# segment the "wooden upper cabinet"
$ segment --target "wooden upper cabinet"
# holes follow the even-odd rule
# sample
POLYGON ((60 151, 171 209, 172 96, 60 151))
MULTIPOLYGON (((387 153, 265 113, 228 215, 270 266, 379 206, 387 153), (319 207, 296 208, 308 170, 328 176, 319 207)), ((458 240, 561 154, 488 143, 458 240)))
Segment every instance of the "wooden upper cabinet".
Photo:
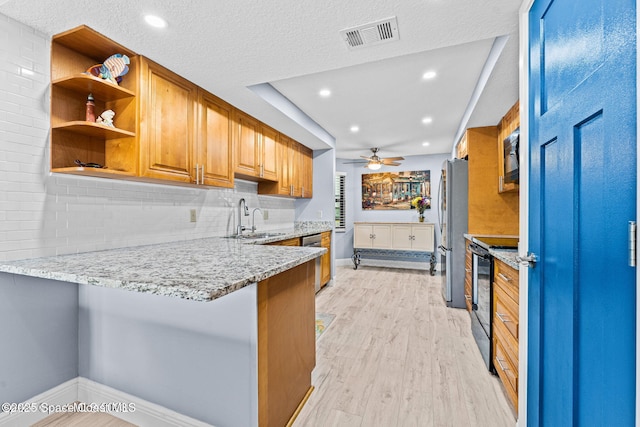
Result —
POLYGON ((301 146, 301 168, 302 182, 301 197, 306 198, 312 198, 313 194, 313 151, 307 147, 301 146))
POLYGON ((140 141, 141 151, 141 175, 145 177, 195 183, 195 165, 192 160, 192 154, 195 138, 195 110, 197 99, 197 87, 185 79, 146 58, 141 59, 141 82, 140 87, 141 109, 140 141))
POLYGON ((275 130, 261 123, 260 129, 261 145, 259 152, 260 156, 260 177, 268 180, 277 181, 278 177, 278 145, 279 133, 275 130))
POLYGON ((234 129, 235 157, 235 173, 249 177, 258 177, 260 172, 259 157, 260 142, 259 133, 259 122, 252 117, 238 110, 234 110, 234 129))
POLYGON ((280 195, 301 198, 311 198, 313 193, 313 151, 288 137, 280 133, 276 146, 277 160, 277 167, 276 182, 259 182, 258 189, 259 194, 280 195))
POLYGON ((505 115, 502 119, 498 127, 499 131, 498 138, 498 180, 499 192, 517 192, 520 186, 516 183, 505 183, 504 180, 505 171, 504 164, 504 142, 520 125, 519 102, 518 100, 505 115))
POLYGON ((287 196, 293 196, 291 182, 291 169, 290 165, 291 159, 291 155, 290 146, 292 142, 285 134, 279 134, 276 145, 276 154, 277 158, 276 169, 276 182, 263 181, 258 183, 258 193, 263 194, 287 196))
POLYGON ((199 183, 206 185, 232 188, 234 184, 233 155, 233 140, 232 135, 233 129, 232 106, 200 88, 198 97, 199 113, 199 125, 197 143, 195 154, 195 162, 197 169, 197 179, 199 183))
POLYGON ((294 140, 290 140, 289 151, 289 168, 290 184, 292 188, 292 196, 297 197, 302 197, 302 154, 300 144, 294 140))

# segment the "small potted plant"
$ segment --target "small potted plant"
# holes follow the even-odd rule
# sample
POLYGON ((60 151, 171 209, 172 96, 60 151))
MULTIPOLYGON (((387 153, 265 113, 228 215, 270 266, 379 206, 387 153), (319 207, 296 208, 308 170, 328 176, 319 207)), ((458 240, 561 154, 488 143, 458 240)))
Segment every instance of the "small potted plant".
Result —
POLYGON ((411 204, 414 208, 418 210, 419 214, 419 222, 424 222, 424 213, 425 209, 430 208, 430 199, 426 197, 423 196, 419 196, 412 199, 411 204))

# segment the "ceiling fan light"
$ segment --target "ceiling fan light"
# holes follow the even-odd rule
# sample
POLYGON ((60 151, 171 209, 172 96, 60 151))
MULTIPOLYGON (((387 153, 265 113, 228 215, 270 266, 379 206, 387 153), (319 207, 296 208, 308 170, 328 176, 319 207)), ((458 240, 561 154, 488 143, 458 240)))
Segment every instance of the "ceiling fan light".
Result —
POLYGON ((370 162, 367 166, 368 169, 373 170, 379 170, 381 168, 381 164, 379 163, 370 162))

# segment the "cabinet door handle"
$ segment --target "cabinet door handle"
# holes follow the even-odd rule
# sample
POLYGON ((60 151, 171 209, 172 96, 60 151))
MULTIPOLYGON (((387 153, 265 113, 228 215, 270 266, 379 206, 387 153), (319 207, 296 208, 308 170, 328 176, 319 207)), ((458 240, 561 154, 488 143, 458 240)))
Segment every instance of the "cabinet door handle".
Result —
POLYGON ((503 280, 507 282, 511 282, 512 279, 506 276, 501 273, 498 273, 498 277, 499 277, 503 280))
POLYGON ((499 176, 499 192, 502 192, 504 189, 504 176, 499 176))
POLYGON ((201 176, 200 178, 202 186, 204 183, 205 170, 205 166, 204 163, 201 167, 201 176))
POLYGON ((502 371, 507 371, 510 369, 504 365, 503 366, 504 359, 502 359, 496 356, 496 360, 498 364, 502 371))
POLYGON ((500 313, 497 310, 496 312, 496 316, 504 323, 511 322, 507 316, 506 314, 500 313))
POLYGON ((472 272, 472 269, 468 268, 465 268, 465 272, 470 273, 472 272))
POLYGON ((465 294, 465 298, 466 300, 470 300, 472 299, 470 295, 465 294))
POLYGON ((195 169, 196 173, 195 180, 195 184, 198 185, 199 183, 199 166, 200 165, 196 164, 195 169))

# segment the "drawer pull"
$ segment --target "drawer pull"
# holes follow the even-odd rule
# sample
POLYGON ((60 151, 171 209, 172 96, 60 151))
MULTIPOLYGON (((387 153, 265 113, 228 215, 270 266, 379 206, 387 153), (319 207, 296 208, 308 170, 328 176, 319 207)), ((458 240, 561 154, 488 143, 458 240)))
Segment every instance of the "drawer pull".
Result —
POLYGON ((500 313, 496 311, 496 316, 504 323, 511 322, 507 316, 506 314, 500 313))
POLYGON ((465 271, 469 273, 473 272, 472 271, 470 268, 465 268, 465 271))
POLYGON ((502 359, 496 356, 496 360, 498 364, 502 371, 507 371, 510 369, 504 365, 503 366, 504 359, 502 359))
POLYGON ((465 293, 465 299, 467 300, 471 300, 472 299, 470 295, 466 295, 465 293))
POLYGON ((498 273, 498 277, 499 277, 503 280, 507 282, 511 282, 512 279, 506 276, 501 273, 498 273))

